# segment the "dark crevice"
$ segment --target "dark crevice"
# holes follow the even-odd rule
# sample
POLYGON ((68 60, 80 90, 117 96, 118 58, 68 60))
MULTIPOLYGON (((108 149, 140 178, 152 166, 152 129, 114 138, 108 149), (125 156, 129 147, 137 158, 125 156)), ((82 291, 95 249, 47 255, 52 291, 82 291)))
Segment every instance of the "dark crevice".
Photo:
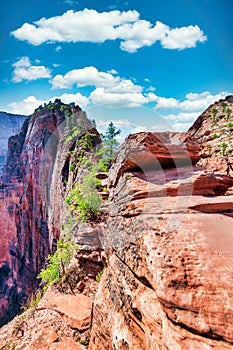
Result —
POLYGON ((140 311, 136 308, 131 308, 131 310, 134 316, 141 322, 142 322, 142 315, 140 311))
POLYGON ((139 281, 145 286, 150 289, 154 291, 154 288, 153 287, 146 277, 144 276, 139 277, 127 264, 114 250, 114 253, 121 262, 128 268, 135 278, 139 281))
POLYGON ((133 318, 132 318, 130 314, 129 315, 130 319, 138 326, 143 333, 145 333, 145 332, 141 325, 133 318))
POLYGON ((166 302, 166 301, 158 297, 158 299, 162 306, 163 306, 168 309, 175 309, 183 311, 190 311, 194 313, 194 314, 198 314, 199 311, 197 310, 192 309, 185 307, 180 306, 176 304, 170 302, 166 302))
POLYGON ((208 332, 199 332, 195 329, 191 327, 190 327, 185 324, 181 322, 177 322, 170 318, 168 314, 166 312, 166 315, 169 321, 175 326, 177 326, 184 329, 193 334, 200 336, 204 338, 210 339, 218 341, 222 341, 227 343, 229 344, 233 344, 233 342, 229 342, 224 339, 224 337, 214 333, 211 328, 208 332))

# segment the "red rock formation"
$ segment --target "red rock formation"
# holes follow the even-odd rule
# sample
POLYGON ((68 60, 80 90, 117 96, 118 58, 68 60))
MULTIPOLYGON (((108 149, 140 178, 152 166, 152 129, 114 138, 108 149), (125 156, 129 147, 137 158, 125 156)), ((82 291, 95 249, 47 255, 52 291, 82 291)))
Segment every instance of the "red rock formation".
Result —
MULTIPOLYGON (((233 213, 232 196, 224 196, 233 184, 233 178, 227 174, 211 172, 209 168, 191 167, 192 156, 187 160, 190 153, 187 146, 179 147, 184 152, 178 155, 178 159, 187 159, 186 166, 172 168, 172 158, 177 159, 176 145, 173 146, 169 163, 167 153, 157 140, 162 138, 156 133, 131 135, 122 146, 117 156, 109 177, 110 195, 110 216, 105 236, 105 248, 108 253, 108 261, 95 299, 91 342, 89 350, 106 349, 193 349, 233 349, 233 320, 232 316, 233 300, 233 288, 232 283, 233 271, 231 262, 233 258, 232 221, 233 213)), ((189 134, 193 141, 193 149, 202 148, 201 139, 196 141, 190 129, 189 134)), ((202 152, 198 164, 203 165, 202 152)))
POLYGON ((200 159, 198 164, 208 170, 214 172, 227 173, 233 176, 233 138, 232 134, 233 128, 233 100, 232 96, 228 96, 226 99, 216 102, 204 111, 198 118, 188 132, 189 137, 197 140, 200 146, 200 159))
POLYGON ((26 118, 26 116, 13 114, 0 111, 0 122, 1 126, 0 133, 0 156, 6 157, 7 152, 8 138, 12 135, 14 135, 18 133, 18 132, 21 128, 26 118))
MULTIPOLYGON (((74 233, 85 249, 79 252, 78 257, 89 276, 93 278, 104 261, 105 266, 96 295, 88 293, 94 299, 92 325, 89 350, 110 349, 144 350, 165 349, 173 350, 204 349, 233 349, 233 288, 232 284, 233 272, 232 266, 233 250, 232 230, 233 206, 232 195, 233 179, 229 165, 225 170, 219 166, 222 157, 217 157, 218 152, 207 153, 209 138, 216 125, 212 125, 212 106, 194 125, 187 133, 141 133, 129 136, 120 149, 109 175, 109 205, 104 207, 106 222, 79 225, 80 230, 74 233), (104 246, 105 254, 99 251, 104 246)), ((30 312, 26 317, 23 328, 25 335, 19 334, 17 350, 25 346, 38 346, 53 349, 68 346, 79 349, 82 345, 77 343, 76 335, 71 331, 71 327, 75 327, 74 332, 89 332, 86 328, 91 316, 91 298, 69 295, 49 291, 35 311, 35 322, 42 321, 42 328, 30 323, 30 312), (43 338, 44 334, 48 334, 49 344, 43 338), (39 336, 30 338, 30 332, 39 336), (77 305, 73 310, 69 305, 77 305)), ((62 151, 55 161, 53 170, 56 175, 51 180, 50 190, 48 220, 50 232, 55 232, 60 218, 55 209, 65 185, 57 191, 55 186, 61 177, 66 177, 69 162, 62 151), (59 164, 63 164, 59 172, 59 164)), ((4 343, 16 323, 12 322, 0 330, 0 345, 4 343)), ((25 207, 30 208, 30 195, 21 201, 25 207)), ((228 144, 224 152, 230 158, 230 134, 228 134, 228 144)), ((228 97, 224 103, 231 107, 232 100, 228 97)), ((49 167, 45 167, 45 179, 49 177, 49 167)), ((213 105, 219 109, 227 106, 219 104, 213 105)), ((77 293, 83 290, 83 286, 79 286, 77 293)), ((9 214, 9 208, 5 212, 5 218, 9 214)), ((221 143, 225 142, 222 134, 221 143)), ((13 191, 12 198, 17 198, 13 191)), ((27 183, 34 184, 34 180, 27 183)))
POLYGON ((55 291, 49 290, 44 297, 40 302, 38 306, 38 310, 43 309, 49 309, 54 310, 60 314, 65 322, 73 328, 83 331, 83 330, 88 329, 91 321, 91 311, 92 305, 91 301, 87 296, 83 295, 72 295, 61 293, 55 291))
POLYGON ((38 284, 37 276, 46 260, 47 255, 54 250, 56 241, 59 236, 60 227, 59 223, 60 215, 61 191, 63 184, 61 180, 61 173, 64 163, 57 160, 58 155, 64 158, 63 151, 67 154, 69 145, 60 144, 67 123, 73 123, 77 125, 80 112, 80 108, 67 106, 57 100, 54 104, 50 104, 41 109, 37 109, 33 115, 27 119, 18 135, 11 137, 9 141, 7 161, 3 173, 0 197, 1 219, 2 224, 0 228, 1 246, 5 249, 0 252, 0 272, 1 276, 0 283, 0 324, 4 323, 5 319, 10 318, 19 311, 19 306, 22 301, 38 284), (57 174, 54 170, 54 164, 60 168, 59 181, 55 182, 57 174), (52 201, 53 197, 49 193, 56 188, 56 201, 52 201), (51 226, 49 220, 51 216, 56 218, 51 226), (74 116, 66 120, 66 113, 74 116))

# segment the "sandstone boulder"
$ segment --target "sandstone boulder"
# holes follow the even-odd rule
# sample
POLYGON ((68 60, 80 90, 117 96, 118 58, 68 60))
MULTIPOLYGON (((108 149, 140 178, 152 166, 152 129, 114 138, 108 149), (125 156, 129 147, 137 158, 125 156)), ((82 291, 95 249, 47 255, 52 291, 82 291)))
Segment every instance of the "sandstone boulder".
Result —
POLYGON ((64 321, 73 328, 80 330, 84 330, 88 328, 90 324, 91 320, 91 315, 92 303, 90 299, 86 296, 81 294, 75 295, 71 295, 62 293, 49 289, 38 305, 39 309, 50 309, 55 311, 59 313, 62 317, 64 321))

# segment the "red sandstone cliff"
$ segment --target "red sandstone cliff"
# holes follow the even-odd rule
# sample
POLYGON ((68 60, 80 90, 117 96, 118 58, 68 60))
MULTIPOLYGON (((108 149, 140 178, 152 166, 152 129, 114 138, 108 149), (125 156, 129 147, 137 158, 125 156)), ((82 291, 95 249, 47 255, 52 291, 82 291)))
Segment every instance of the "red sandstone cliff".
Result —
POLYGON ((2 181, 0 193, 1 222, 0 231, 1 240, 0 263, 0 324, 18 312, 20 305, 26 297, 38 284, 37 276, 45 262, 48 254, 54 251, 60 230, 60 205, 63 188, 62 173, 63 168, 70 144, 64 142, 64 136, 69 129, 78 124, 80 118, 84 118, 88 123, 87 119, 79 107, 65 105, 57 99, 54 104, 50 104, 42 108, 38 108, 33 115, 27 119, 19 133, 9 139, 8 152, 6 163, 2 176, 2 181))
MULTIPOLYGON (((93 270, 104 262, 105 267, 95 295, 97 285, 75 291, 75 296, 60 293, 50 289, 32 315, 28 314, 20 321, 23 332, 17 331, 17 323, 14 321, 0 330, 0 344, 4 345, 9 338, 16 349, 58 349, 62 348, 83 349, 79 341, 82 332, 89 332, 84 336, 90 338, 89 350, 115 349, 142 350, 167 349, 171 350, 206 349, 233 349, 233 287, 232 283, 233 271, 231 262, 233 257, 232 222, 233 212, 232 189, 233 185, 231 149, 232 137, 230 130, 233 122, 232 96, 208 108, 187 133, 141 133, 129 136, 120 148, 109 174, 108 185, 110 192, 106 221, 85 226, 75 233, 81 241, 85 240, 87 252, 79 252, 87 269, 94 278, 93 270), (98 253, 98 238, 106 253, 98 253), (15 333, 16 343, 11 341, 15 333), (213 136, 218 132, 220 137, 213 136), (84 293, 87 298, 82 299, 84 293), (218 138, 218 142, 212 142, 218 138)), ((51 181, 52 194, 48 221, 51 226, 59 220, 54 211, 56 195, 51 181)), ((60 174, 65 174, 66 165, 60 174)), ((57 160, 53 168, 58 169, 57 160)), ((64 153, 61 157, 65 166, 64 153)))

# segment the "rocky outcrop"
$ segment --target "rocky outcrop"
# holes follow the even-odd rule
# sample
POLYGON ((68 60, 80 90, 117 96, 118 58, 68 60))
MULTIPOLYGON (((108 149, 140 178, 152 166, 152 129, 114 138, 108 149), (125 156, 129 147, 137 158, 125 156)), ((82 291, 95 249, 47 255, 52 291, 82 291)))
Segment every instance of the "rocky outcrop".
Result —
POLYGON ((25 121, 26 116, 22 115, 8 113, 0 111, 0 122, 1 126, 0 133, 0 156, 1 156, 5 157, 7 153, 7 149, 8 141, 9 137, 18 133, 22 126, 24 121, 25 121))
MULTIPOLYGON (((74 129, 82 119, 88 126, 88 120, 79 107, 64 105, 60 100, 56 100, 54 104, 50 104, 42 108, 38 108, 32 116, 26 119, 20 132, 9 139, 8 152, 6 163, 2 176, 2 181, 0 193, 1 223, 0 232, 2 249, 0 255, 0 270, 1 274, 0 285, 0 325, 18 312, 20 305, 29 293, 35 289, 38 284, 37 276, 45 262, 48 254, 54 251, 60 232, 60 213, 63 201, 64 189, 64 179, 61 175, 69 149, 75 141, 71 136, 74 129), (70 137, 70 141, 66 143, 64 139, 70 137)), ((76 139, 80 136, 76 133, 76 139)))
MULTIPOLYGON (((229 97, 210 107, 197 121, 187 133, 141 133, 129 136, 120 147, 108 177, 109 199, 103 206, 104 214, 100 220, 92 223, 84 223, 72 234, 83 248, 75 255, 85 272, 85 280, 79 281, 73 294, 66 291, 49 290, 33 312, 34 322, 30 322, 30 310, 22 327, 24 334, 17 333, 17 344, 13 344, 17 350, 25 347, 51 349, 66 347, 81 348, 85 345, 89 350, 110 349, 145 350, 164 349, 174 350, 203 349, 233 349, 233 289, 232 285, 233 271, 231 262, 233 257, 232 228, 233 208, 232 193, 233 183, 230 146, 231 134, 227 133, 228 145, 223 147, 225 131, 221 136, 221 152, 214 146, 211 151, 207 151, 212 133, 221 122, 233 123, 231 104, 233 100, 229 97), (95 276, 105 266, 99 285, 95 280, 95 276), (220 162, 224 160, 228 164, 226 168, 220 168, 220 162)), ((47 218, 50 248, 52 242, 50 232, 56 237, 59 233, 58 226, 64 211, 56 211, 57 204, 67 190, 69 174, 69 156, 63 143, 64 152, 60 149, 54 162, 47 162, 54 167, 44 165, 43 183, 49 183, 49 196, 44 195, 48 205, 47 218), (61 185, 57 191, 60 177, 61 185)), ((13 321, 0 330, 0 344, 6 344, 6 337, 15 333, 17 323, 13 321)), ((4 268, 5 275, 12 270, 9 262, 4 268)), ((12 168, 12 178, 17 178, 18 172, 12 168)), ((53 159, 50 154, 45 151, 45 159, 53 159)), ((4 215, 10 215, 8 206, 4 215)), ((18 197, 13 193, 12 198, 18 197)))
POLYGON ((189 137, 193 139, 194 138, 198 141, 200 149, 199 153, 200 157, 198 164, 199 165, 212 172, 219 172, 223 174, 229 174, 233 177, 233 138, 232 134, 233 128, 233 100, 232 95, 220 101, 216 102, 200 115, 188 132, 189 137))
POLYGON ((91 302, 88 297, 80 294, 76 296, 57 292, 59 291, 49 290, 41 301, 36 309, 31 309, 23 314, 7 325, 1 328, 0 333, 0 347, 4 344, 8 346, 8 349, 22 350, 26 349, 31 350, 73 349, 82 350, 86 349, 81 342, 88 343, 89 329, 91 320, 91 302))
MULTIPOLYGON (((227 171, 214 172, 209 161, 205 169, 202 140, 204 136, 201 131, 205 126, 198 122, 189 130, 188 135, 192 140, 192 148, 201 150, 198 157, 193 158, 184 142, 180 157, 184 166, 172 166, 172 162, 168 162, 167 152, 159 152, 157 142, 153 143, 150 139, 157 140, 162 138, 157 134, 139 134, 130 136, 120 148, 109 177, 110 197, 109 217, 107 231, 105 235, 105 249, 108 253, 107 264, 94 303, 94 308, 92 334, 89 349, 149 349, 233 349, 232 313, 233 301, 233 289, 231 281, 233 277, 231 262, 233 257, 232 230, 233 207, 232 202, 231 190, 233 179, 227 171), (143 150, 143 156, 137 150, 143 150), (129 150, 134 150, 132 155, 129 150), (198 132, 200 136, 195 138, 198 132)), ((176 145, 172 146, 171 158, 177 159, 176 145)), ((211 156, 212 166, 216 156, 211 156)), ((216 161, 216 169, 220 169, 216 161)))
POLYGON ((82 331, 88 329, 91 321, 91 314, 92 304, 90 299, 86 296, 81 294, 77 295, 72 295, 61 293, 57 291, 49 290, 44 297, 40 302, 38 306, 38 310, 43 309, 49 310, 50 309, 55 311, 61 315, 65 323, 66 323, 71 327, 78 330, 82 331))

